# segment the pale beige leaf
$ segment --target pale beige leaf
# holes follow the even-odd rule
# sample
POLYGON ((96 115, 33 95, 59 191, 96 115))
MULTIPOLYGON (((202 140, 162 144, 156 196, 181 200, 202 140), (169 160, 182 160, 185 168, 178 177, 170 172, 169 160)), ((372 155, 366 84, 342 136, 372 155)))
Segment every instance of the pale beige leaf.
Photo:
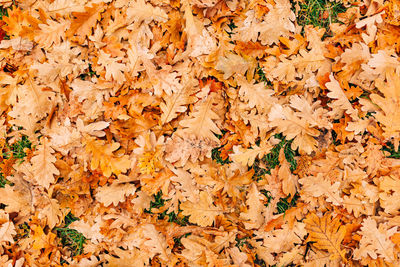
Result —
POLYGON ((219 140, 214 134, 222 134, 220 130, 214 122, 216 120, 220 118, 217 113, 214 112, 212 108, 214 104, 213 98, 214 97, 210 96, 203 101, 195 105, 195 111, 191 112, 189 118, 184 119, 180 121, 179 125, 183 127, 182 131, 191 135, 195 135, 199 138, 207 138, 212 141, 219 142, 219 140))
POLYGON ((378 227, 376 220, 370 217, 363 219, 362 227, 360 231, 358 232, 362 237, 359 244, 359 248, 354 249, 354 258, 359 259, 370 256, 373 259, 381 258, 388 262, 395 262, 395 253, 394 249, 395 245, 389 238, 397 232, 397 226, 393 227, 389 229, 388 225, 381 223, 378 227))
POLYGON ((234 153, 230 156, 233 161, 238 163, 244 166, 251 166, 253 165, 256 158, 261 159, 265 155, 269 153, 273 147, 270 143, 263 142, 258 146, 259 145, 254 145, 253 147, 248 149, 244 149, 239 146, 235 146, 233 147, 233 151, 234 153))
POLYGON ((246 211, 241 213, 240 212, 240 216, 243 220, 244 226, 245 224, 246 229, 258 229, 264 222, 264 217, 262 213, 262 212, 265 208, 262 202, 263 198, 264 199, 263 195, 259 192, 255 183, 253 183, 250 188, 249 192, 247 196, 246 204, 248 207, 246 211))
POLYGON ((69 27, 71 22, 68 20, 61 19, 59 22, 48 19, 46 22, 48 24, 39 24, 39 26, 40 30, 35 33, 35 40, 40 46, 44 48, 48 48, 52 46, 54 44, 58 45, 61 41, 62 40, 60 39, 65 40, 65 33, 66 31, 69 27))
POLYGON ((43 186, 43 187, 48 189, 50 185, 55 182, 55 176, 60 174, 58 170, 54 164, 56 161, 56 157, 53 155, 54 151, 50 146, 49 142, 47 138, 42 138, 41 141, 42 144, 37 146, 33 156, 30 161, 31 165, 31 169, 30 170, 33 175, 34 182, 39 185, 43 186))
POLYGON ((182 214, 186 216, 190 216, 189 218, 189 222, 197 224, 202 227, 211 226, 213 223, 217 215, 222 214, 223 210, 217 207, 213 203, 213 199, 206 191, 201 191, 199 195, 199 202, 195 202, 187 201, 181 204, 180 207, 182 210, 182 214))
POLYGON ((0 243, 5 242, 15 243, 14 242, 13 236, 14 236, 18 233, 15 231, 15 227, 14 224, 9 218, 9 214, 4 211, 5 210, 0 210, 0 243))
POLYGON ((96 199, 97 200, 105 205, 106 207, 112 204, 116 207, 120 202, 124 202, 126 198, 127 197, 134 194, 136 190, 136 189, 135 185, 131 184, 123 184, 113 183, 112 185, 100 187, 95 195, 96 199))

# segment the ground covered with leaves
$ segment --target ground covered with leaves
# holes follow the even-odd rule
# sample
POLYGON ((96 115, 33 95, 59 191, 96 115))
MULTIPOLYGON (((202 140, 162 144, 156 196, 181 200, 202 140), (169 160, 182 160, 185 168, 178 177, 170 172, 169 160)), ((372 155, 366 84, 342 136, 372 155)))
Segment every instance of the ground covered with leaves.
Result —
POLYGON ((0 0, 0 113, 0 266, 239 266, 400 266, 400 58, 400 3, 396 0, 328 1, 244 0, 0 0))

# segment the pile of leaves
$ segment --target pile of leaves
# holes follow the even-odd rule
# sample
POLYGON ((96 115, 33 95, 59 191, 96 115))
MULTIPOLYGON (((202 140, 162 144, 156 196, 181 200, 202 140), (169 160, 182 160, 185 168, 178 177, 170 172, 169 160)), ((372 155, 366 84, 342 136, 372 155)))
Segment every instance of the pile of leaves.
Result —
POLYGON ((1 0, 0 62, 0 266, 8 266, 385 266, 399 266, 400 246, 400 62, 400 3, 396 0, 327 1, 321 0, 257 0, 253 1, 235 0, 1 0))

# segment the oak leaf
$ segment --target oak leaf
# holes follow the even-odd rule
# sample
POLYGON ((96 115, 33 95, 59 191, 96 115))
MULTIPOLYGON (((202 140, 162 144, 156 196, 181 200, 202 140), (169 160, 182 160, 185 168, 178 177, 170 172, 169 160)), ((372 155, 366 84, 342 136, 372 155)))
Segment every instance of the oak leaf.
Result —
POLYGON ((251 166, 255 163, 256 158, 261 159, 267 154, 270 152, 273 147, 271 144, 265 142, 261 142, 259 146, 258 145, 254 145, 253 147, 248 149, 244 149, 239 146, 234 146, 233 149, 234 153, 230 155, 233 161, 238 163, 244 166, 251 166))
POLYGON ((101 14, 104 10, 103 3, 99 4, 94 4, 90 7, 85 7, 85 12, 72 12, 72 14, 75 18, 72 21, 70 29, 66 32, 67 36, 71 37, 76 35, 79 43, 83 43, 86 37, 90 35, 92 30, 96 25, 97 21, 101 19, 101 14))
POLYGON ((187 105, 194 103, 196 101, 196 97, 192 95, 196 90, 189 85, 183 87, 178 90, 173 94, 168 95, 168 94, 163 97, 164 102, 160 104, 160 108, 162 112, 161 117, 161 123, 164 124, 169 122, 177 117, 181 113, 185 112, 187 109, 187 105))
POLYGON ((271 109, 270 113, 268 114, 268 118, 270 122, 272 127, 276 127, 276 131, 283 133, 288 140, 293 139, 293 142, 291 146, 293 150, 299 149, 300 152, 309 154, 316 149, 317 141, 313 138, 319 135, 319 131, 311 127, 307 119, 301 118, 296 115, 291 108, 277 104, 275 104, 271 109))
POLYGON ((53 199, 45 192, 39 188, 35 188, 34 193, 35 196, 34 201, 35 206, 38 213, 38 218, 41 219, 45 219, 42 221, 45 221, 50 228, 51 229, 60 223, 63 216, 63 212, 62 211, 59 203, 57 199, 53 199))
POLYGON ((211 226, 215 220, 216 216, 222 214, 223 210, 222 210, 213 204, 213 199, 210 194, 202 190, 199 195, 199 202, 195 202, 187 201, 181 204, 180 207, 182 210, 182 215, 186 216, 190 216, 189 218, 189 222, 197 224, 202 227, 211 226))
POLYGON ((243 220, 246 229, 258 229, 264 222, 264 217, 262 213, 265 207, 264 206, 262 201, 265 197, 259 192, 255 183, 253 183, 250 188, 249 192, 247 196, 246 204, 249 208, 244 212, 240 213, 240 216, 243 220))
POLYGON ((297 191, 299 187, 298 181, 296 175, 292 174, 290 170, 290 165, 285 156, 284 149, 281 149, 280 153, 279 154, 279 160, 281 164, 279 168, 278 173, 279 179, 283 180, 282 181, 282 190, 285 195, 289 195, 293 197, 297 191))
POLYGON ((219 142, 219 140, 214 134, 222 135, 222 132, 213 121, 221 118, 213 110, 214 100, 211 95, 203 101, 196 104, 195 106, 195 110, 190 114, 189 118, 184 119, 180 121, 179 125, 183 127, 182 132, 192 134, 200 138, 207 138, 212 141, 219 142))
POLYGON ((309 235, 307 239, 309 241, 315 242, 313 245, 317 248, 323 250, 327 250, 330 254, 331 261, 340 257, 346 262, 345 254, 345 250, 341 248, 341 244, 343 240, 346 233, 346 229, 341 223, 338 217, 333 217, 332 214, 328 213, 321 217, 318 216, 314 213, 310 213, 304 221, 306 225, 306 230, 308 231, 309 235))
POLYGON ((14 243, 13 235, 14 236, 18 233, 15 231, 15 227, 14 224, 9 218, 9 214, 6 212, 2 210, 0 212, 0 244, 3 242, 7 242, 14 243))
POLYGON ((165 151, 166 153, 165 158, 168 162, 172 163, 176 166, 180 167, 185 165, 190 159, 190 162, 194 163, 199 160, 201 161, 207 158, 211 158, 211 151, 217 144, 211 140, 205 139, 200 139, 194 136, 186 135, 182 138, 177 135, 174 135, 166 141, 166 146, 165 151))
POLYGON ((215 65, 215 69, 222 72, 223 74, 223 78, 226 79, 230 78, 233 74, 235 74, 244 75, 246 71, 250 72, 255 69, 255 61, 253 60, 242 57, 233 53, 227 53, 226 55, 222 57, 222 56, 218 58, 218 61, 216 67, 215 65))
POLYGON ((135 185, 131 184, 127 184, 115 183, 115 182, 109 186, 105 186, 98 188, 97 192, 95 195, 96 199, 100 202, 104 204, 106 207, 112 205, 117 206, 119 202, 124 202, 126 197, 127 197, 134 194, 136 190, 136 189, 135 185))
POLYGON ((59 175, 59 171, 54 164, 56 161, 56 157, 53 155, 54 151, 51 147, 47 138, 42 138, 41 141, 42 144, 37 146, 34 155, 31 159, 31 166, 30 170, 33 175, 32 177, 35 183, 42 186, 47 189, 48 189, 51 184, 55 182, 55 176, 59 175))
POLYGON ((376 220, 370 217, 364 219, 362 225, 361 229, 358 233, 362 236, 360 242, 359 248, 355 249, 354 254, 354 259, 359 259, 370 256, 373 259, 382 258, 386 261, 390 263, 395 261, 395 253, 394 249, 395 245, 389 238, 397 232, 397 226, 393 227, 389 229, 388 225, 385 223, 381 223, 378 227, 376 220))
POLYGON ((53 44, 57 45, 61 43, 61 39, 65 40, 65 33, 69 27, 71 23, 70 21, 61 19, 60 22, 55 21, 48 19, 46 23, 48 24, 39 24, 40 31, 36 31, 35 34, 35 40, 41 47, 48 48, 52 46, 53 44))
POLYGON ((331 183, 328 179, 327 180, 321 172, 316 176, 307 176, 299 180, 300 184, 302 184, 302 189, 305 194, 305 200, 308 201, 307 197, 320 197, 322 196, 326 198, 326 201, 330 202, 334 205, 342 205, 343 201, 340 195, 340 182, 331 183))
POLYGON ((381 109, 374 115, 378 122, 382 124, 384 131, 383 136, 387 138, 396 137, 394 138, 399 138, 400 134, 400 119, 398 115, 400 111, 400 77, 392 71, 388 73, 386 78, 388 82, 384 82, 382 79, 378 79, 375 83, 380 92, 382 92, 384 97, 380 95, 376 94, 371 94, 370 97, 373 103, 377 104, 381 109))
POLYGON ((340 111, 345 111, 354 121, 358 120, 358 110, 354 109, 352 105, 347 98, 346 94, 344 92, 339 83, 334 77, 332 73, 331 73, 329 77, 331 82, 327 82, 325 85, 328 89, 330 92, 326 95, 330 98, 335 99, 332 104, 332 109, 333 107, 332 113, 334 114, 340 111))
POLYGON ((86 147, 86 151, 92 155, 91 163, 90 168, 93 170, 100 168, 105 176, 108 177, 113 173, 117 175, 121 173, 125 172, 130 168, 131 162, 128 155, 117 156, 112 153, 117 150, 120 146, 120 144, 116 142, 110 144, 106 144, 104 140, 97 140, 91 137, 87 137, 84 141, 86 147))

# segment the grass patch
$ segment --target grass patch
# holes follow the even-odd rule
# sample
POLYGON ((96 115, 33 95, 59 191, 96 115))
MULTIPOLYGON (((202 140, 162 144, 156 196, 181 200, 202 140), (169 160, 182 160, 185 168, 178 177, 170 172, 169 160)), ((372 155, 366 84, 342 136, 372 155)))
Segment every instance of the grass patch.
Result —
POLYGON ((22 160, 26 155, 26 154, 24 151, 25 148, 31 149, 32 144, 29 140, 27 136, 24 135, 20 140, 10 146, 7 142, 6 145, 6 150, 7 151, 3 152, 3 157, 7 159, 9 159, 11 156, 12 154, 13 158, 14 158, 22 160))
POLYGON ((13 183, 12 183, 8 180, 5 178, 4 179, 3 173, 0 173, 0 188, 4 188, 6 184, 13 185, 13 183))
POLYGON ((30 233, 30 227, 27 222, 25 222, 20 224, 19 224, 17 229, 16 230, 17 234, 14 237, 14 241, 17 241, 24 238, 29 237, 30 233))
POLYGON ((295 158, 299 153, 291 148, 292 140, 288 141, 280 134, 278 134, 273 137, 280 139, 282 141, 273 147, 270 153, 269 153, 262 158, 261 161, 257 158, 254 163, 251 167, 255 172, 254 177, 258 178, 265 174, 270 174, 272 169, 279 165, 279 154, 282 148, 285 155, 286 160, 290 163, 290 170, 293 172, 297 167, 297 162, 295 158))
POLYGON ((68 228, 68 227, 73 221, 80 220, 73 215, 74 214, 68 213, 64 219, 64 227, 59 227, 55 228, 57 235, 61 240, 61 242, 62 246, 67 247, 71 250, 73 256, 75 256, 79 255, 83 253, 83 247, 86 241, 86 239, 84 235, 76 230, 68 228))
POLYGON ((263 82, 265 84, 273 86, 272 85, 272 83, 268 80, 264 71, 263 68, 258 65, 256 69, 255 70, 255 79, 257 83, 259 83, 263 82))
POLYGON ((346 7, 342 3, 338 2, 331 2, 328 0, 305 0, 301 1, 295 1, 291 3, 295 4, 298 3, 299 9, 297 16, 297 22, 300 26, 311 25, 317 27, 326 29, 326 35, 325 37, 331 34, 329 27, 330 24, 340 22, 337 18, 338 14, 346 11, 346 7))
MULTIPOLYGON (((300 197, 300 196, 297 192, 293 197, 294 198, 291 198, 290 193, 288 196, 284 198, 280 198, 279 202, 277 204, 276 209, 277 207, 277 212, 273 214, 281 214, 287 212, 285 211, 292 207, 295 207, 297 203, 297 201, 300 197)), ((260 191, 267 199, 267 203, 265 204, 264 204, 267 208, 273 198, 270 191, 264 189, 260 191)))
POLYGON ((223 146, 212 149, 212 160, 215 160, 217 163, 222 165, 231 163, 232 161, 228 160, 230 159, 228 158, 224 160, 223 160, 221 156, 220 157, 221 152, 220 150, 222 147, 223 146))
POLYGON ((236 244, 234 245, 240 249, 242 246, 247 245, 248 245, 248 244, 247 240, 251 238, 247 236, 239 238, 237 237, 235 238, 236 244))
POLYGON ((2 7, 0 7, 0 20, 4 19, 3 18, 3 16, 8 16, 8 14, 7 9, 6 9, 2 7))
POLYGON ((85 80, 88 77, 92 78, 94 76, 98 77, 97 78, 101 76, 99 75, 94 71, 93 72, 92 66, 93 65, 89 63, 89 68, 87 73, 80 74, 79 76, 81 80, 85 80))
POLYGON ((179 237, 174 237, 174 242, 173 251, 180 251, 184 249, 184 248, 181 242, 181 239, 184 238, 185 238, 192 234, 191 233, 187 233, 183 235, 182 235, 179 237))
POLYGON ((188 223, 189 216, 184 216, 180 215, 180 212, 183 211, 179 209, 177 215, 175 212, 167 213, 167 211, 162 212, 164 213, 159 214, 158 219, 162 219, 166 218, 167 215, 168 217, 168 222, 172 222, 177 224, 181 226, 186 226, 189 222, 188 223))
MULTIPOLYGON (((11 156, 16 159, 20 160, 20 162, 22 162, 24 157, 26 157, 26 153, 24 151, 25 147, 31 149, 31 145, 32 145, 27 136, 22 136, 22 138, 14 144, 10 145, 7 143, 5 143, 5 148, 3 152, 2 150, 2 155, 3 159, 9 159, 11 156)), ((0 188, 4 188, 6 184, 13 185, 10 181, 5 178, 3 173, 4 172, 0 171, 0 188)))
POLYGON ((282 141, 278 144, 274 146, 274 147, 269 154, 268 154, 263 158, 263 162, 267 165, 268 170, 274 169, 275 167, 279 165, 279 154, 281 149, 283 149, 285 156, 286 160, 289 162, 290 166, 290 170, 293 171, 297 168, 297 163, 295 159, 297 152, 295 151, 291 148, 292 140, 288 141, 285 138, 285 137, 280 134, 279 135, 275 135, 275 139, 276 137, 282 141))
POLYGON ((300 196, 297 192, 290 201, 291 202, 287 201, 290 199, 290 195, 285 198, 281 198, 279 202, 277 204, 277 213, 275 214, 281 214, 287 212, 285 211, 292 207, 295 207, 298 199, 300 198, 300 196))
MULTIPOLYGON (((221 149, 222 149, 224 145, 220 145, 222 146, 214 148, 212 150, 212 154, 211 156, 212 160, 216 161, 217 163, 222 165, 231 163, 233 162, 229 160, 229 157, 224 160, 221 156, 221 149)), ((222 130, 222 135, 214 134, 218 139, 220 139, 224 136, 227 131, 226 130, 222 130)))
POLYGON ((165 205, 165 201, 162 197, 163 195, 161 189, 157 194, 153 195, 154 199, 155 200, 150 202, 150 206, 148 210, 146 209, 144 209, 144 212, 147 213, 152 213, 152 209, 155 208, 157 209, 165 205))
POLYGON ((226 25, 228 26, 230 31, 225 31, 228 35, 230 39, 232 35, 235 34, 234 29, 237 28, 238 28, 235 24, 233 20, 231 18, 229 24, 226 25))
POLYGON ((388 142, 382 149, 382 151, 385 151, 390 153, 391 154, 387 157, 390 158, 400 159, 400 145, 397 150, 397 151, 395 150, 394 145, 390 142, 388 142))
POLYGON ((264 189, 263 188, 260 192, 267 198, 267 203, 263 205, 265 205, 267 208, 273 198, 270 191, 268 191, 264 189))
MULTIPOLYGON (((181 226, 184 226, 188 224, 189 222, 188 223, 189 216, 183 216, 179 213, 183 210, 178 209, 178 213, 173 212, 167 213, 167 210, 163 211, 163 212, 158 214, 158 219, 162 220, 167 218, 168 216, 168 222, 172 222, 177 224, 181 226)), ((154 201, 152 201, 151 200, 149 209, 144 209, 145 214, 146 213, 153 214, 152 209, 158 209, 164 206, 166 201, 169 201, 162 198, 163 195, 161 189, 157 194, 153 195, 154 199, 154 201)))

